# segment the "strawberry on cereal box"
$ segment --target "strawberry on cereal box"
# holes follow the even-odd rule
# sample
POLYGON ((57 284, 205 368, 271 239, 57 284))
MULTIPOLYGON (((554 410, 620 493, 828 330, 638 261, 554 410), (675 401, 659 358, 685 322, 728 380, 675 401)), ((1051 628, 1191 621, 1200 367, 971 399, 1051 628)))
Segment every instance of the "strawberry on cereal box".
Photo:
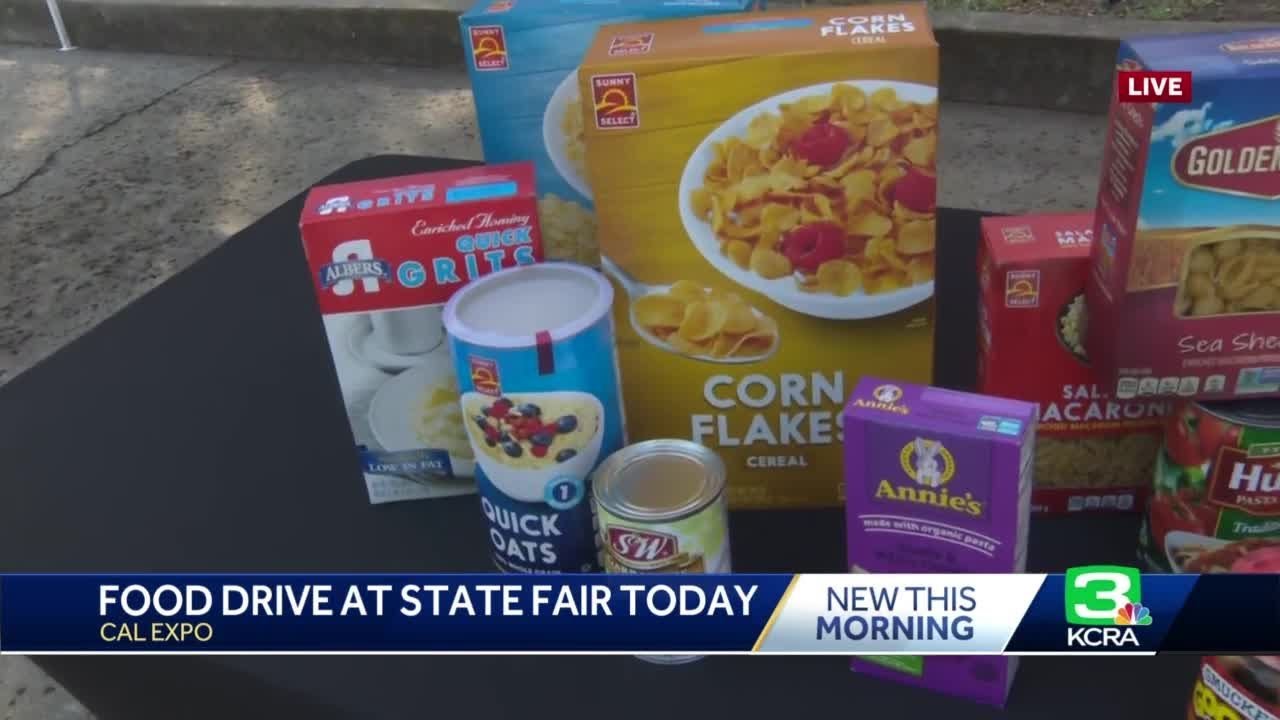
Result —
POLYGON ((1093 236, 1093 213, 1077 213, 983 218, 979 257, 979 392, 1038 403, 1040 416, 1032 509, 1041 512, 1138 510, 1147 492, 1159 446, 1162 416, 1167 412, 1167 401, 1156 398, 1117 399, 1108 385, 1099 383, 1084 343, 1084 294, 1093 236))
POLYGON ((533 167, 526 162, 314 187, 306 199, 301 222, 304 249, 371 503, 379 503, 474 493, 475 458, 467 438, 459 403, 459 392, 442 325, 442 305, 467 282, 502 269, 539 262, 543 256, 534 191, 533 167))

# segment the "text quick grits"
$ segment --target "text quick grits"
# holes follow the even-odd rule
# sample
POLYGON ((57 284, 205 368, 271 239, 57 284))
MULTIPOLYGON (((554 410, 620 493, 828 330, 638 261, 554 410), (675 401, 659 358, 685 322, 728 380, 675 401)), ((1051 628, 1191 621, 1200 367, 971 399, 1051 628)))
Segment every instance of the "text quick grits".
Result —
MULTIPOLYGON (((482 0, 459 18, 485 159, 489 162, 530 161, 536 166, 539 208, 548 258, 598 265, 599 260, 592 195, 586 178, 581 99, 577 89, 577 67, 597 29, 607 23, 742 11, 753 4, 749 0, 482 0)), ((612 50, 616 53, 643 52, 647 40, 642 36, 620 41, 612 50)))
MULTIPOLYGON (((859 383, 845 409, 845 463, 848 564, 852 573, 1024 573, 1033 476, 1036 406, 1030 403, 914 385, 866 376, 859 383)), ((929 688, 999 706, 1004 705, 1016 668, 1016 658, 968 656, 862 656, 852 660, 855 671, 920 687, 929 688)))
POLYGON ((625 443, 611 314, 612 288, 597 270, 566 263, 549 263, 497 273, 467 285, 444 309, 444 322, 458 378, 465 431, 476 458, 476 477, 493 558, 503 571, 534 573, 589 572, 600 570, 591 502, 590 474, 598 464, 625 443))
POLYGON ((316 187, 307 195, 301 222, 302 241, 371 503, 428 498, 474 492, 475 458, 465 435, 457 384, 441 321, 442 306, 464 283, 504 268, 531 264, 542 259, 542 245, 536 213, 532 165, 520 163, 316 187))
POLYGON ((741 507, 825 506, 840 503, 841 407, 855 379, 866 371, 925 383, 932 370, 937 121, 937 49, 922 5, 861 7, 858 17, 835 10, 757 13, 609 26, 600 30, 579 71, 580 93, 591 100, 583 112, 589 174, 596 195, 603 265, 618 287, 615 310, 630 432, 635 439, 678 437, 708 446, 727 463, 729 503, 741 507), (651 48, 623 55, 612 52, 620 38, 651 37, 651 48))

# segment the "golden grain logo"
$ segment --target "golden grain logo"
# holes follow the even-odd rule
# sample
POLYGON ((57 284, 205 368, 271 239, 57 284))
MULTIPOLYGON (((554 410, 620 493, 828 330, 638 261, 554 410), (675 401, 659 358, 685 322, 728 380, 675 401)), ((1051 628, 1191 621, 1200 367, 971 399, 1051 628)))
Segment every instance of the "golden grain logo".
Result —
POLYGON ((1011 308, 1037 307, 1040 285, 1040 275, 1038 270, 1016 270, 1006 273, 1005 306, 1011 308))
POLYGON ((1280 35, 1267 36, 1251 38, 1223 43, 1219 48, 1224 52, 1230 54, 1280 53, 1280 35))
POLYGON ((1271 116, 1253 122, 1203 134, 1188 141, 1178 148, 1172 160, 1173 176, 1184 186, 1232 195, 1271 200, 1280 199, 1280 116, 1271 116))
POLYGON ((636 77, 632 72, 591 76, 592 95, 596 127, 601 130, 639 128, 639 116, 636 91, 636 77))
POLYGON ((473 61, 475 69, 482 71, 505 70, 509 68, 508 54, 502 26, 477 26, 470 28, 470 37, 473 61))

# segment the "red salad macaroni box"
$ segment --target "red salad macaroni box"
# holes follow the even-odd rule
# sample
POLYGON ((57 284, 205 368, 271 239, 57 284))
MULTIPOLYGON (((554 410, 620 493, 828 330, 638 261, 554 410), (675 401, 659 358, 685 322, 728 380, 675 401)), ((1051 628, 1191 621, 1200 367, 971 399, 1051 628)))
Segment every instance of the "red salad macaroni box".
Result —
POLYGON ((1190 103, 1113 101, 1098 194, 1092 269, 1087 296, 1089 349, 1104 382, 1118 397, 1218 399, 1280 397, 1280 92, 1280 29, 1262 29, 1226 33, 1184 34, 1133 39, 1120 44, 1117 71, 1185 71, 1193 79, 1190 103))
POLYGON ((1083 344, 1084 296, 1093 236, 1093 213, 984 218, 979 256, 980 307, 978 392, 1038 403, 1039 415, 1032 507, 1035 512, 1114 511, 1139 510, 1149 487, 1160 440, 1161 418, 1168 410, 1168 402, 1155 398, 1120 400, 1099 380, 1083 344))
POLYGON ((470 280, 506 268, 540 262, 543 257, 532 164, 516 163, 316 187, 308 194, 301 220, 303 245, 371 503, 449 496, 474 492, 475 461, 459 406, 459 393, 442 323, 442 305, 470 280))

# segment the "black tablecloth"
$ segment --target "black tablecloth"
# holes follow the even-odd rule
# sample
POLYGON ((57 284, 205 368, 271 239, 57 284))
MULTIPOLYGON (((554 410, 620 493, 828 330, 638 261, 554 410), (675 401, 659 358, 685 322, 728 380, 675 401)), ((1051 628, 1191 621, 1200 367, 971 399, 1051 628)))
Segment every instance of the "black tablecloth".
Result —
MULTIPOLYGON (((299 196, 0 391, 0 571, 488 571, 479 505, 473 497, 369 506, 295 227, 303 200, 299 196)), ((276 713, 312 717, 423 717, 511 718, 530 713, 612 717, 832 714, 849 717, 1112 718, 1179 717, 1193 679, 1195 658, 1025 658, 1006 712, 853 675, 842 658, 714 658, 686 667, 658 667, 628 658, 554 657, 48 657, 38 661, 103 717, 255 717, 276 713)), ((840 571, 843 566, 843 513, 831 511, 736 512, 731 521, 736 569, 747 571, 840 571)), ((971 383, 975 360, 977 212, 945 209, 941 213, 937 382, 957 388, 971 383)), ((1037 518, 1031 536, 1030 571, 1051 571, 1093 562, 1132 563, 1137 519, 1122 516, 1037 518)), ((356 162, 326 180, 352 180, 459 166, 457 161, 395 156, 356 162)))

